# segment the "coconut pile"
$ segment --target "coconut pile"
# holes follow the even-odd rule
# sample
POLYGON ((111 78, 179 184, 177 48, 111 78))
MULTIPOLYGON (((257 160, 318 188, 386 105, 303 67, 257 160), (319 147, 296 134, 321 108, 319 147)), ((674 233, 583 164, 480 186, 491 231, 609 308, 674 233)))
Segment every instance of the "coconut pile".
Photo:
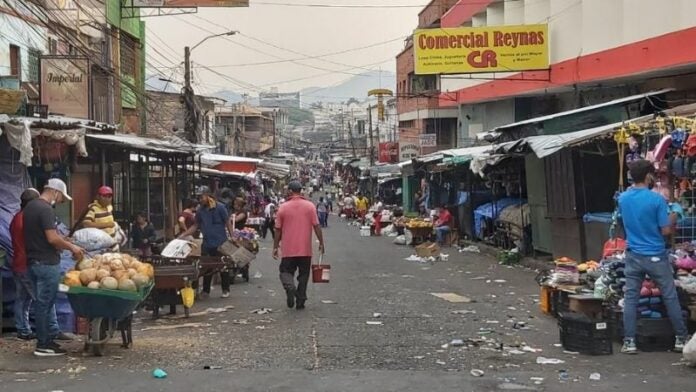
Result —
POLYGON ((76 264, 76 269, 67 272, 64 279, 64 283, 68 286, 87 287, 93 289, 106 289, 113 290, 130 291, 134 292, 147 285, 154 279, 154 269, 151 264, 142 262, 127 254, 115 253, 105 253, 107 254, 98 255, 91 259, 84 259, 76 264))

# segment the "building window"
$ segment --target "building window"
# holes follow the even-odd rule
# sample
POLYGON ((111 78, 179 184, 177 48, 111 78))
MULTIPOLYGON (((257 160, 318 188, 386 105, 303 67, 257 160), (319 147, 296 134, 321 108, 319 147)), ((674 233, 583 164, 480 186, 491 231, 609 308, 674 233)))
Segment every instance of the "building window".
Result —
POLYGON ((39 82, 39 63, 40 57, 42 53, 40 50, 34 49, 28 49, 28 63, 26 81, 33 82, 39 82))
POLYGON ((21 67, 20 48, 14 45, 10 45, 10 76, 15 76, 19 79, 21 76, 21 67))
POLYGON ((51 55, 55 55, 57 54, 57 50, 58 44, 57 40, 50 37, 48 39, 48 44, 49 54, 51 55))
POLYGON ((438 79, 437 75, 415 75, 414 73, 410 73, 409 76, 410 85, 411 87, 409 92, 414 94, 427 92, 438 91, 438 79))
POLYGON ((126 34, 121 34, 120 41, 120 56, 121 74, 128 75, 134 77, 136 76, 136 55, 135 51, 136 47, 136 40, 126 34))

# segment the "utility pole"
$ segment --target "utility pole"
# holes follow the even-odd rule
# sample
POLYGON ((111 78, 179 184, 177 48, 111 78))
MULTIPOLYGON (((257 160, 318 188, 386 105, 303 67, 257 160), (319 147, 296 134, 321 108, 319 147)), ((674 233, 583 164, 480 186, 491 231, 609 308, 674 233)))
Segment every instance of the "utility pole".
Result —
POLYGON ((369 147, 369 151, 370 167, 374 166, 374 145, 372 129, 372 116, 371 109, 372 109, 371 105, 368 105, 368 121, 369 147))
POLYGON ((191 49, 187 45, 184 49, 184 77, 185 81, 184 88, 184 100, 186 113, 185 116, 185 133, 189 141, 193 143, 197 143, 197 125, 194 102, 194 95, 191 83, 191 68, 190 59, 191 49))
POLYGON ((352 130, 352 126, 350 122, 349 121, 348 126, 349 134, 351 147, 352 149, 353 158, 355 158, 357 157, 352 130))

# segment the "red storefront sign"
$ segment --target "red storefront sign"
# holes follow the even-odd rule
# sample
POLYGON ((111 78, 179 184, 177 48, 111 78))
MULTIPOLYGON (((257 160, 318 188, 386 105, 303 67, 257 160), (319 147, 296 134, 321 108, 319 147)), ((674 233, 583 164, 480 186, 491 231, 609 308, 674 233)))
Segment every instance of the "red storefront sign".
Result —
POLYGON ((399 163, 399 144, 395 142, 384 142, 379 144, 379 163, 399 163))

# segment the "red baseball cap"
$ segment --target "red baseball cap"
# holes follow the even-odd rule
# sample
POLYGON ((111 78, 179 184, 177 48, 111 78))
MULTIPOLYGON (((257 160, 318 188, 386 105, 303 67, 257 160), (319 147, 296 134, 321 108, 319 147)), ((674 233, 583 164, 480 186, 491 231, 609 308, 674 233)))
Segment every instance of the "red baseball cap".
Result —
POLYGON ((100 196, 113 196, 113 192, 114 193, 112 188, 108 186, 102 186, 98 189, 97 194, 100 196))

